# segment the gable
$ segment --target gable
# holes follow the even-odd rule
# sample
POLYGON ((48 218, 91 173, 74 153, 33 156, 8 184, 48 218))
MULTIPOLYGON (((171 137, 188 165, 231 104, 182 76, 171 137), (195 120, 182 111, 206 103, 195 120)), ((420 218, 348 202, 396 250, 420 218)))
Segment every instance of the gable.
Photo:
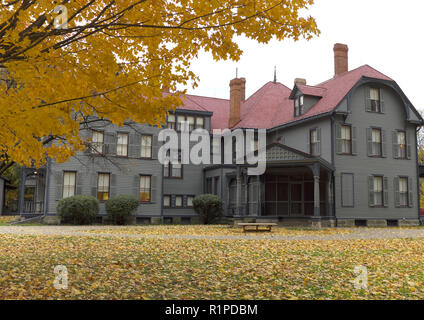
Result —
POLYGON ((271 162, 274 161, 280 161, 301 160, 305 160, 310 159, 310 157, 302 152, 286 146, 279 143, 275 143, 275 144, 269 146, 267 149, 266 153, 267 161, 271 162))

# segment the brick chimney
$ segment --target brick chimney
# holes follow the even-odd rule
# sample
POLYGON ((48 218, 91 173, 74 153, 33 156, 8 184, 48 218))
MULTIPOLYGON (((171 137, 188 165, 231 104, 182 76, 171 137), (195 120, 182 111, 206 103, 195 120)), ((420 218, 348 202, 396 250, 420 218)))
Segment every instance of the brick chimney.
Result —
POLYGON ((295 84, 306 85, 307 83, 306 79, 300 78, 296 78, 294 81, 295 84))
POLYGON ((246 78, 236 78, 230 81, 230 117, 228 125, 229 129, 230 128, 237 124, 240 120, 240 112, 241 104, 245 99, 245 88, 246 78))
POLYGON ((334 45, 334 58, 335 72, 335 76, 337 76, 348 71, 348 45, 338 43, 334 45))

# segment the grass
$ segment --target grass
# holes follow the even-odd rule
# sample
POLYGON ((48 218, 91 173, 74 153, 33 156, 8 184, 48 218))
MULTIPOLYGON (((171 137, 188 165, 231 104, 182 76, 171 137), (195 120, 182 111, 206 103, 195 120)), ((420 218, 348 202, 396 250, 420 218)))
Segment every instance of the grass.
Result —
MULTIPOLYGON (((293 241, 255 240, 220 240, 144 239, 90 236, 85 237, 63 236, 39 236, 0 234, 0 299, 424 299, 424 239, 293 241), (65 265, 68 271, 68 289, 56 290, 53 285, 55 277, 54 268, 58 265, 65 265), (355 266, 365 266, 368 271, 368 290, 354 288, 355 266)), ((122 227, 131 230, 157 230, 152 227, 141 227, 137 229, 122 227)), ((156 229, 169 230, 169 226, 161 226, 156 229)), ((174 230, 179 228, 185 230, 186 226, 175 226, 174 230)), ((199 230, 205 232, 201 227, 191 227, 199 230)))

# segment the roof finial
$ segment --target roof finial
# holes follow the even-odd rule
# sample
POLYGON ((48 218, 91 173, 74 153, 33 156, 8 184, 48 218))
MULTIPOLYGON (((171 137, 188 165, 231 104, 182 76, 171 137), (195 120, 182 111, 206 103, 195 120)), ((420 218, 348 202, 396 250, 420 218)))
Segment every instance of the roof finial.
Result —
POLYGON ((276 68, 276 66, 274 66, 274 67, 274 83, 278 82, 277 81, 276 68))

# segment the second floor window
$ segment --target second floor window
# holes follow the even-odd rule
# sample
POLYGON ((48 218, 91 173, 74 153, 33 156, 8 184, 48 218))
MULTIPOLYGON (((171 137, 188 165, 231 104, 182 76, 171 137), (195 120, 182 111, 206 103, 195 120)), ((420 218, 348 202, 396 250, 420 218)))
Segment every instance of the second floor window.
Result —
POLYGON ((152 158, 152 136, 150 135, 142 135, 141 138, 141 157, 144 158, 152 158))
POLYGON ((182 178, 182 176, 181 151, 179 149, 178 154, 178 160, 170 160, 169 162, 164 164, 164 177, 167 178, 182 178))
POLYGON ((92 151, 96 153, 102 154, 103 152, 104 139, 104 135, 103 132, 99 131, 93 131, 92 134, 92 151))
POLYGON ((351 131, 351 127, 349 126, 348 126, 345 125, 341 126, 341 153, 346 154, 351 154, 352 152, 352 146, 351 131))
POLYGON ((374 128, 371 130, 372 136, 372 151, 371 155, 374 156, 381 156, 382 154, 382 144, 381 129, 378 129, 374 128))
POLYGON ((140 175, 140 201, 143 202, 150 202, 151 200, 151 176, 140 175))
POLYGON ((320 155, 320 130, 318 129, 313 129, 311 130, 310 131, 310 154, 316 156, 320 155))
POLYGON ((117 156, 121 156, 125 157, 128 156, 128 134, 126 133, 118 133, 117 136, 117 156))
POLYGON ((397 131, 395 135, 395 158, 404 159, 408 158, 407 157, 407 150, 406 135, 405 131, 397 131))
POLYGON ((108 173, 99 173, 98 177, 97 194, 97 199, 100 201, 105 201, 109 199, 110 181, 110 174, 108 173))
POLYGON ((76 172, 66 172, 66 170, 63 174, 63 198, 65 198, 70 197, 75 195, 76 179, 76 172))

